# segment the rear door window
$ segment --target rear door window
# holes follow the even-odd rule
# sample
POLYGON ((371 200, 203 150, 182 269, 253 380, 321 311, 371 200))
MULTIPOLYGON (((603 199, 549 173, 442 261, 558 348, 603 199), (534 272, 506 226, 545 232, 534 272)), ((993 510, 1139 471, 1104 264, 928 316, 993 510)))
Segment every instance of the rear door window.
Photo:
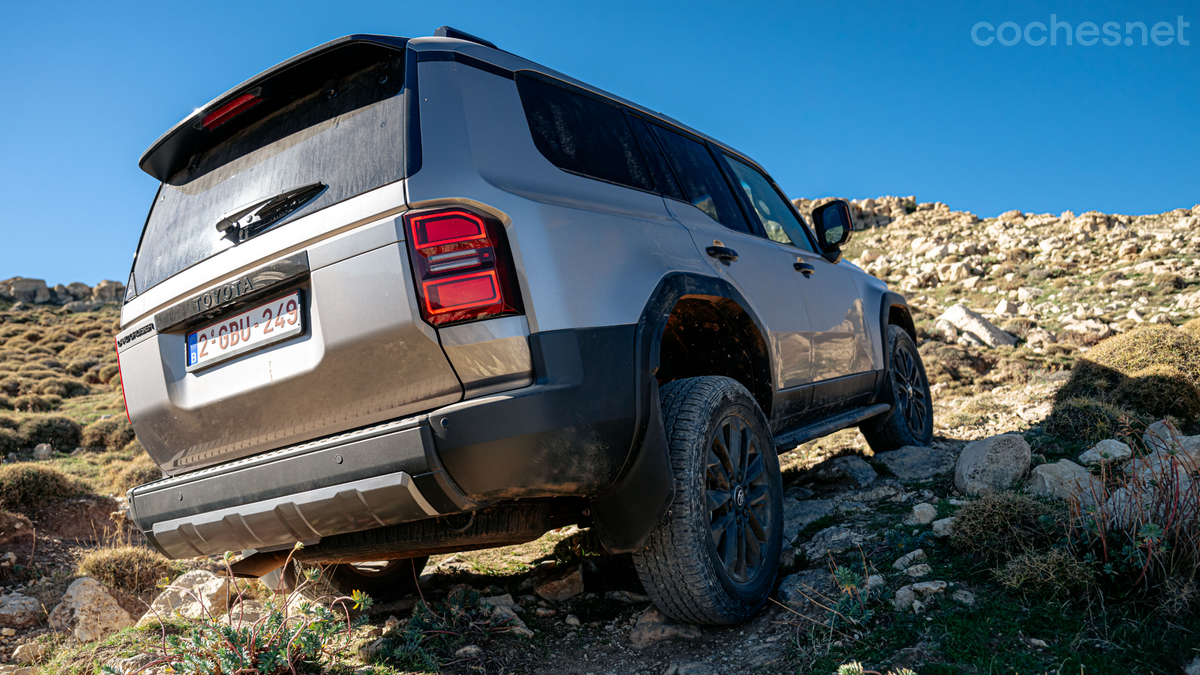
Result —
POLYGON ((708 215, 714 220, 732 229, 749 233, 751 230, 728 184, 707 146, 695 140, 657 125, 652 125, 683 192, 685 200, 708 215))
POLYGON ((518 73, 515 78, 527 121, 536 146, 543 156, 560 169, 576 174, 646 191, 654 191, 655 185, 623 109, 588 93, 524 73, 518 73))
POLYGON ((806 229, 785 199, 766 176, 749 165, 727 154, 725 158, 745 195, 762 225, 768 237, 774 241, 785 244, 793 245, 811 252, 816 252, 807 234, 806 229))

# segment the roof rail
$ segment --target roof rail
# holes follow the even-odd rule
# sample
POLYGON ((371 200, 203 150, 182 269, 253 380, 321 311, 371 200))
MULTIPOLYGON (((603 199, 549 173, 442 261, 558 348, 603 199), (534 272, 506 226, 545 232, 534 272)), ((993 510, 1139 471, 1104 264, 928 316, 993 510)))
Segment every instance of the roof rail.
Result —
POLYGON ((443 37, 457 39, 475 43, 494 49, 499 49, 495 44, 489 41, 449 26, 444 25, 436 29, 434 35, 437 37, 443 37))

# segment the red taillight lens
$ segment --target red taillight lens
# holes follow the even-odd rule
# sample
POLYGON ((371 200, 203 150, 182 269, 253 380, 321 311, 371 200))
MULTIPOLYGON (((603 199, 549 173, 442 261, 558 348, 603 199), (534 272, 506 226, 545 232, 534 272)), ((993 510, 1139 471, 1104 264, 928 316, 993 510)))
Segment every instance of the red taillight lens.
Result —
POLYGON ((118 369, 118 374, 120 378, 120 385, 122 389, 123 404, 127 417, 127 419, 132 427, 132 422, 127 403, 127 398, 125 394, 125 389, 122 368, 121 370, 119 348, 117 344, 116 338, 114 338, 114 347, 117 353, 118 369))
POLYGON ((262 99, 250 93, 241 95, 202 118, 201 126, 208 131, 216 128, 240 114, 260 103, 262 99))
POLYGON ((406 215, 410 253, 424 320, 436 326, 508 315, 521 314, 523 310, 503 227, 493 218, 456 207, 406 215))

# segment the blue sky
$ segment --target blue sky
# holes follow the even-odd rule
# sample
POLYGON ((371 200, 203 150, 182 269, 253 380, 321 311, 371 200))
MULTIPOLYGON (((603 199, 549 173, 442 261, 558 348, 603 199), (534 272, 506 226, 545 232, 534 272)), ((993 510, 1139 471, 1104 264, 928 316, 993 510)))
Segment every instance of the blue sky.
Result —
POLYGON ((501 47, 675 117, 739 148, 764 163, 791 197, 909 195, 990 216, 1007 210, 1148 213, 1200 203, 1200 6, 1193 2, 1119 3, 1037 3, 881 2, 877 3, 635 2, 227 2, 70 3, 49 1, 8 4, 0 28, 0 200, 0 276, 41 277, 52 283, 125 278, 156 183, 135 166, 142 151, 169 127, 218 94, 262 69, 336 36, 357 32, 423 36, 445 23, 490 39, 501 47), (1069 24, 1118 22, 1123 39, 1127 22, 1188 22, 1182 37, 1192 44, 1142 45, 1139 29, 1133 28, 1133 46, 1065 45, 1065 30, 1057 31, 1057 44, 976 45, 970 34, 975 24, 1014 22, 999 36, 1009 41, 1033 21, 1049 24, 1051 14, 1069 24))

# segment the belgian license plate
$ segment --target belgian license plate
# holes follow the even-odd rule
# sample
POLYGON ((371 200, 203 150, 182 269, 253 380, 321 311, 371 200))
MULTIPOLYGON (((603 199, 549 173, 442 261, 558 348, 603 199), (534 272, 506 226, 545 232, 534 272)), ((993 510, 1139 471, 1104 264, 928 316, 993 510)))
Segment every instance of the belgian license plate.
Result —
POLYGON ((303 327, 300 291, 290 294, 228 318, 188 334, 186 368, 190 372, 292 337, 302 332, 303 327))

